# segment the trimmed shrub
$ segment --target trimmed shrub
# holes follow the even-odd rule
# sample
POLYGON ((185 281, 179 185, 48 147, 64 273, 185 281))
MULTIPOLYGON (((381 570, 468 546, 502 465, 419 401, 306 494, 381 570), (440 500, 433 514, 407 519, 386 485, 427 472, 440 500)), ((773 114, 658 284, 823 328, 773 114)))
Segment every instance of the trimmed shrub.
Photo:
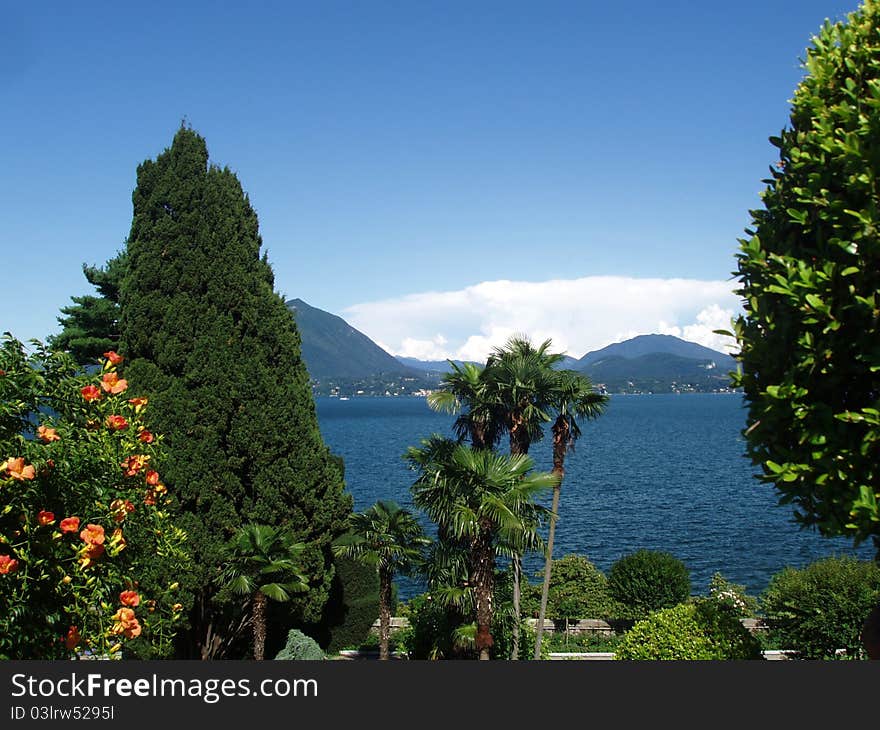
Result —
MULTIPOLYGON (((553 561, 550 587, 548 595, 547 618, 555 620, 565 619, 608 618, 613 611, 614 602, 611 597, 606 576, 584 555, 570 554, 553 561)), ((524 582, 523 586, 522 615, 538 616, 542 584, 534 585, 524 582)), ((544 574, 540 573, 535 576, 541 578, 544 574)))
POLYGON ((321 660, 325 659, 325 655, 318 644, 315 640, 296 629, 289 630, 287 641, 284 648, 276 655, 275 660, 321 660))
POLYGON ((742 624, 734 612, 711 600, 702 599, 692 603, 682 604, 656 612, 636 624, 621 640, 615 651, 615 658, 621 660, 740 660, 761 658, 760 644, 742 624))
POLYGON ((862 656, 861 632, 864 621, 880 597, 880 568, 875 563, 862 561, 847 556, 827 558, 813 563, 802 569, 786 568, 773 576, 763 598, 764 612, 774 640, 780 646, 798 651, 803 659, 833 659, 838 649, 845 649, 847 657, 854 658, 862 656))
POLYGON ((675 606, 688 600, 690 596, 691 586, 689 572, 683 562, 666 552, 642 549, 621 558, 612 565, 608 577, 608 587, 613 599, 621 605, 617 608, 618 618, 640 619, 655 611, 675 606))
POLYGON ((609 591, 607 578, 595 565, 584 556, 568 555, 554 562, 548 599, 548 609, 550 618, 569 619, 592 618, 603 618, 609 615, 613 602, 609 591))
POLYGON ((365 565, 358 561, 342 557, 334 557, 335 576, 323 622, 324 636, 319 636, 329 653, 334 653, 347 648, 357 648, 365 641, 374 622, 379 617, 379 579, 375 567, 365 565))

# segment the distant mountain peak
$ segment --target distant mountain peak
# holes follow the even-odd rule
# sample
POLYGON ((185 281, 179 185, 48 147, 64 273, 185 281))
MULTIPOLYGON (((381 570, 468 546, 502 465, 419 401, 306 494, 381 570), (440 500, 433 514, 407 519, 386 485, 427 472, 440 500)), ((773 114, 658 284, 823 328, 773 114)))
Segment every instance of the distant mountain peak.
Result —
POLYGON ((712 360, 726 362, 733 360, 730 356, 699 344, 687 341, 673 335, 659 334, 648 334, 637 336, 622 342, 612 344, 595 351, 585 354, 579 361, 579 367, 582 368, 609 356, 614 356, 631 359, 651 354, 668 354, 691 359, 712 360))
POLYGON ((728 373, 736 369, 736 361, 731 356, 698 344, 670 335, 650 334, 635 337, 586 354, 579 361, 577 369, 586 374, 596 383, 604 384, 609 390, 652 392, 661 392, 669 390, 725 390, 730 388, 728 373))
POLYGON ((312 306, 297 297, 286 302, 286 306, 293 312, 301 340, 302 355, 312 379, 337 378, 357 378, 381 374, 410 375, 414 372, 384 350, 363 333, 352 327, 340 317, 312 306))

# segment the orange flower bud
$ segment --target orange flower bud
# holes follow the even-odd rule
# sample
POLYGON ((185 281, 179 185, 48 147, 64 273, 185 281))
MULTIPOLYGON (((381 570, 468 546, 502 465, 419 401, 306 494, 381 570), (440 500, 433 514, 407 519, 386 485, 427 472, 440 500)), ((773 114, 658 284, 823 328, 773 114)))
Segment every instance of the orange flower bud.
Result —
POLYGON ((128 401, 135 409, 135 413, 140 413, 148 403, 148 399, 144 397, 135 397, 137 398, 132 398, 128 401))
POLYGON ((110 540, 110 545, 114 550, 113 555, 117 554, 126 547, 127 543, 120 528, 116 528, 112 534, 110 540))
POLYGON ((67 634, 64 638, 64 643, 67 649, 72 650, 78 646, 81 640, 81 636, 77 626, 70 626, 67 634))
POLYGON ((121 464, 126 476, 134 476, 140 472, 146 465, 149 460, 149 455, 136 454, 126 458, 121 464))
POLYGON ((103 544, 87 544, 79 551, 79 563, 82 569, 86 569, 95 563, 105 552, 105 548, 103 544))

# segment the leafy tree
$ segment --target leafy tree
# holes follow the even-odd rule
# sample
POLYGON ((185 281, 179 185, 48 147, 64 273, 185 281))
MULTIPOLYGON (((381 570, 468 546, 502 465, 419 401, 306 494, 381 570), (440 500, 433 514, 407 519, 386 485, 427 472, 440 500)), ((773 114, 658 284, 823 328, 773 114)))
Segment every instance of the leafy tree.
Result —
POLYGON ((169 149, 139 166, 125 272, 120 288, 120 334, 122 351, 132 360, 128 372, 133 389, 148 394, 156 406, 154 425, 165 434, 168 456, 164 475, 180 496, 182 522, 189 533, 195 569, 183 579, 196 598, 188 643, 180 648, 184 655, 216 656, 223 651, 223 609, 215 600, 215 578, 222 564, 224 544, 246 522, 285 527, 305 546, 300 565, 311 590, 292 599, 291 606, 303 622, 319 621, 332 579, 331 541, 343 532, 351 506, 339 468, 321 438, 293 316, 273 287, 273 274, 261 246, 257 217, 236 176, 229 169, 210 166, 204 138, 182 126, 169 149))
POLYGON ((619 558, 611 567, 608 576, 608 586, 614 600, 618 602, 628 618, 640 619, 654 611, 672 607, 689 600, 691 587, 689 571, 683 562, 668 552, 642 549, 619 558))
POLYGON ((871 537, 880 550, 880 343, 880 248, 876 232, 880 221, 877 185, 880 168, 880 2, 868 0, 844 22, 824 25, 807 51, 804 77, 794 93, 789 126, 770 141, 779 148, 779 160, 763 194, 763 208, 752 212, 753 221, 737 257, 738 275, 745 312, 734 324, 742 370, 735 383, 743 387, 748 407, 748 426, 745 433, 752 462, 761 466, 764 480, 774 484, 783 503, 793 504, 797 521, 827 536, 848 535, 858 542, 871 537))
POLYGON ((848 556, 819 560, 801 569, 788 567, 773 576, 763 596, 763 608, 770 630, 784 647, 798 651, 801 657, 809 659, 835 659, 838 648, 844 650, 849 658, 861 657, 861 633, 865 617, 880 598, 880 568, 875 563, 860 561, 848 556))
MULTIPOLYGON (((612 614, 613 604, 606 576, 584 555, 568 554, 554 561, 554 567, 548 596, 547 615, 554 620, 580 618, 607 618, 612 614)), ((539 610, 542 590, 540 586, 535 586, 529 593, 527 603, 534 616, 539 610)))
POLYGON ((395 575, 409 572, 421 559, 421 550, 429 541, 422 533, 422 529, 412 514, 394 502, 380 500, 365 512, 353 514, 349 519, 350 532, 340 537, 333 547, 334 554, 356 559, 376 567, 379 578, 380 660, 387 660, 389 656, 389 641, 392 604, 392 582, 395 575))
POLYGON ((126 265, 126 254, 124 250, 107 262, 103 268, 83 265, 83 272, 88 282, 97 289, 99 296, 91 295, 72 297, 73 304, 61 309, 62 316, 57 319, 62 328, 60 333, 47 339, 51 348, 69 352, 80 365, 93 364, 101 358, 104 352, 118 348, 119 334, 119 288, 126 265))
POLYGON ((298 564, 305 545, 293 542, 292 534, 280 528, 255 524, 246 524, 240 528, 228 547, 228 561, 224 566, 220 579, 221 584, 234 593, 246 596, 250 607, 250 620, 253 636, 253 655, 255 660, 263 660, 266 635, 266 599, 282 602, 289 601, 292 593, 300 593, 308 590, 306 579, 300 574, 298 564))
POLYGON ((526 455, 502 455, 486 449, 476 450, 436 436, 422 442, 422 448, 411 448, 408 453, 409 461, 422 472, 412 488, 415 504, 435 522, 444 524, 454 538, 467 541, 470 573, 476 622, 474 645, 481 659, 489 659, 492 644, 493 594, 497 551, 501 542, 510 535, 535 530, 535 518, 547 511, 534 502, 537 496, 554 485, 556 477, 548 473, 529 473, 533 463, 526 455))

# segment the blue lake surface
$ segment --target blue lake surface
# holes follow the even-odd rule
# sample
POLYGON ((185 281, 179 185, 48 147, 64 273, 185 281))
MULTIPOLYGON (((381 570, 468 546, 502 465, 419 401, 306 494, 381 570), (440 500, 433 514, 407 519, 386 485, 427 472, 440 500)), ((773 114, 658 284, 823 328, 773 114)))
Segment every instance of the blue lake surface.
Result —
MULTIPOLYGON (((821 538, 816 532, 802 530, 793 522, 791 506, 780 506, 773 487, 759 482, 747 456, 741 432, 746 419, 741 396, 729 394, 614 395, 604 416, 582 426, 583 435, 567 459, 557 525, 555 557, 570 553, 585 554, 604 572, 623 555, 641 548, 669 551, 684 562, 691 571, 692 593, 704 594, 715 571, 756 595, 763 591, 772 575, 787 565, 799 567, 830 554, 852 554, 870 560, 875 552, 869 543, 853 550, 850 540, 821 538)), ((402 458, 407 448, 434 433, 450 436, 453 417, 431 411, 423 398, 363 398, 340 401, 334 398, 316 398, 317 412, 322 433, 331 450, 345 459, 347 487, 359 512, 380 499, 391 499, 412 508, 410 488, 415 476, 402 458)), ((540 470, 552 468, 550 431, 544 440, 532 444, 530 454, 540 470)), ((401 599, 423 589, 415 581, 399 580, 401 599)), ((534 556, 524 563, 530 574, 542 569, 542 558, 534 556)))

